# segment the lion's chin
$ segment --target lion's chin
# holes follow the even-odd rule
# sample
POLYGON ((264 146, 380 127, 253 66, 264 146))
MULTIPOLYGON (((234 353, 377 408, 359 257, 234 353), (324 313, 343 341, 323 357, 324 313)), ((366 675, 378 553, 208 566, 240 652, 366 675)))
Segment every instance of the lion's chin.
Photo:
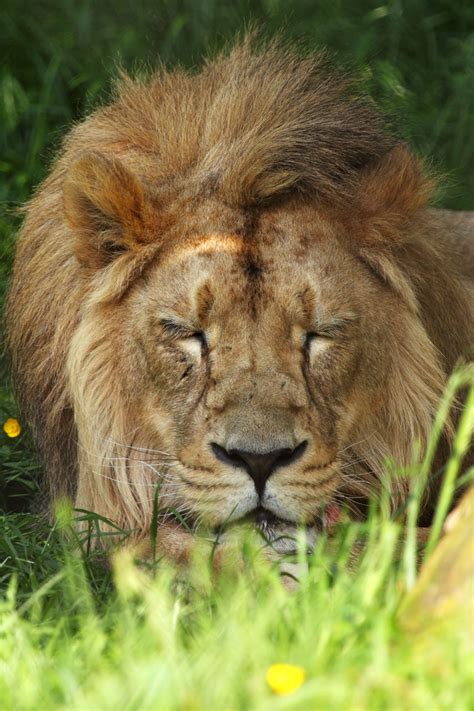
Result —
POLYGON ((334 503, 328 505, 312 523, 299 524, 281 517, 262 507, 258 507, 236 523, 255 526, 269 545, 279 553, 294 553, 303 543, 309 552, 312 552, 317 535, 330 529, 339 520, 340 508, 334 503))
POLYGON ((253 513, 253 517, 256 528, 259 530, 264 538, 273 549, 279 553, 292 553, 296 551, 299 546, 302 538, 309 552, 313 549, 317 529, 317 525, 311 525, 299 526, 294 522, 280 518, 273 513, 263 508, 259 507, 253 513))

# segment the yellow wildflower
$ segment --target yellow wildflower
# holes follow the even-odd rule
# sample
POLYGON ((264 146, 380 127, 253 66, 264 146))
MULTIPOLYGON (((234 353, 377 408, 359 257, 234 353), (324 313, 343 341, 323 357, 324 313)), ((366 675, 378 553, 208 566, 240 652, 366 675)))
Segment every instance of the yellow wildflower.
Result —
POLYGON ((281 663, 270 665, 267 671, 266 680, 273 692, 279 695, 286 695, 295 692, 303 683, 305 679, 305 670, 301 667, 289 664, 281 663))
POLYGON ((17 419, 12 418, 8 418, 3 425, 3 430, 8 437, 13 438, 18 437, 21 433, 22 429, 20 424, 17 419))

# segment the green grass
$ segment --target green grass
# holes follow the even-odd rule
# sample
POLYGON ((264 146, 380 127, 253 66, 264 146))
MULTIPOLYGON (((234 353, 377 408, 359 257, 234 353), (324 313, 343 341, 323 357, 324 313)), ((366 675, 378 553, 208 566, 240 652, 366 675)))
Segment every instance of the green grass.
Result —
POLYGON ((138 569, 124 552, 115 561, 113 583, 108 572, 72 553, 63 533, 55 529, 41 545, 31 542, 28 547, 40 566, 52 566, 42 587, 33 582, 35 593, 24 596, 19 578, 12 578, 0 608, 0 695, 3 709, 207 709, 408 709, 472 709, 472 657, 464 630, 454 626, 443 630, 443 634, 418 639, 400 625, 398 612, 404 595, 403 566, 394 562, 394 552, 402 527, 375 514, 367 524, 344 526, 331 546, 323 538, 310 559, 307 574, 302 577, 299 589, 291 594, 284 590, 276 571, 255 559, 256 546, 247 544, 244 573, 212 582, 205 558, 181 581, 164 563, 159 563, 154 574, 138 569), (300 689, 288 697, 275 697, 265 682, 267 667, 280 661, 303 666, 307 679, 300 689), (363 533, 369 543, 356 572, 350 572, 346 563, 353 538, 363 533))
MULTIPOLYGON (((206 559, 196 563, 192 573, 179 579, 162 561, 153 569, 138 568, 126 557, 117 560, 113 574, 95 554, 75 549, 68 521, 53 527, 26 510, 40 473, 27 431, 13 441, 0 432, 0 571, 0 709, 7 709, 252 709, 466 709, 474 707, 472 663, 463 628, 456 627, 418 640, 400 624, 399 611, 407 590, 416 580, 414 525, 420 490, 408 505, 408 529, 374 511, 366 524, 344 524, 334 540, 321 539, 298 591, 290 595, 282 587, 277 571, 258 563, 255 540, 246 543, 246 569, 239 577, 225 576, 212 586, 206 559), (274 697, 264 681, 267 667, 275 661, 303 665, 308 680, 293 696, 274 697), (346 565, 351 542, 360 535, 369 542, 356 571, 346 565), (408 541, 401 555, 393 554, 400 538, 408 541)), ((456 209, 474 209, 474 5, 464 0, 332 0, 284 2, 280 0, 237 0, 233 3, 210 0, 82 0, 3 0, 0 9, 0 202, 0 306, 4 297, 19 220, 16 211, 42 179, 67 127, 109 96, 110 80, 118 63, 135 72, 160 60, 196 67, 203 53, 217 51, 252 19, 269 35, 278 29, 312 49, 327 46, 341 64, 353 68, 382 107, 391 113, 400 133, 446 177, 439 204, 456 209)), ((0 420, 17 415, 4 358, 0 358, 0 420)), ((459 452, 448 465, 447 483, 433 534, 437 538, 451 497, 459 452)), ((473 407, 458 442, 463 445, 472 425, 473 407)))

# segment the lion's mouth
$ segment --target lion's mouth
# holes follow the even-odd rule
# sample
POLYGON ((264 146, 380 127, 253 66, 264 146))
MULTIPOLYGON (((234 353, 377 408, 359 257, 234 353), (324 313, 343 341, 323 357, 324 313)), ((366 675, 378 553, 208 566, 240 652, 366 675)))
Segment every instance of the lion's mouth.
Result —
MULTIPOLYGON (((294 548, 298 530, 300 529, 313 536, 328 530, 339 522, 341 513, 340 508, 335 502, 324 505, 314 520, 300 526, 292 520, 279 516, 262 506, 258 506, 240 519, 224 524, 219 524, 213 529, 216 534, 221 534, 225 529, 246 524, 256 528, 262 535, 265 540, 273 545, 276 542, 282 541, 284 547, 294 548)), ((181 521, 190 531, 197 532, 198 525, 196 520, 189 515, 180 517, 181 521)))

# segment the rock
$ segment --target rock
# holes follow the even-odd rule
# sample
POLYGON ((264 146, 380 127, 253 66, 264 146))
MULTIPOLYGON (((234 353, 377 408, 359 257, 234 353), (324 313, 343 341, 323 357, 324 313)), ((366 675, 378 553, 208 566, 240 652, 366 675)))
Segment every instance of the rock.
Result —
POLYGON ((412 591, 408 594, 400 615, 401 624, 407 631, 415 633, 425 633, 435 629, 439 632, 440 627, 455 628, 464 636, 468 637, 470 646, 474 647, 474 485, 468 491, 448 518, 445 527, 445 534, 431 556, 422 566, 419 578, 412 591))

